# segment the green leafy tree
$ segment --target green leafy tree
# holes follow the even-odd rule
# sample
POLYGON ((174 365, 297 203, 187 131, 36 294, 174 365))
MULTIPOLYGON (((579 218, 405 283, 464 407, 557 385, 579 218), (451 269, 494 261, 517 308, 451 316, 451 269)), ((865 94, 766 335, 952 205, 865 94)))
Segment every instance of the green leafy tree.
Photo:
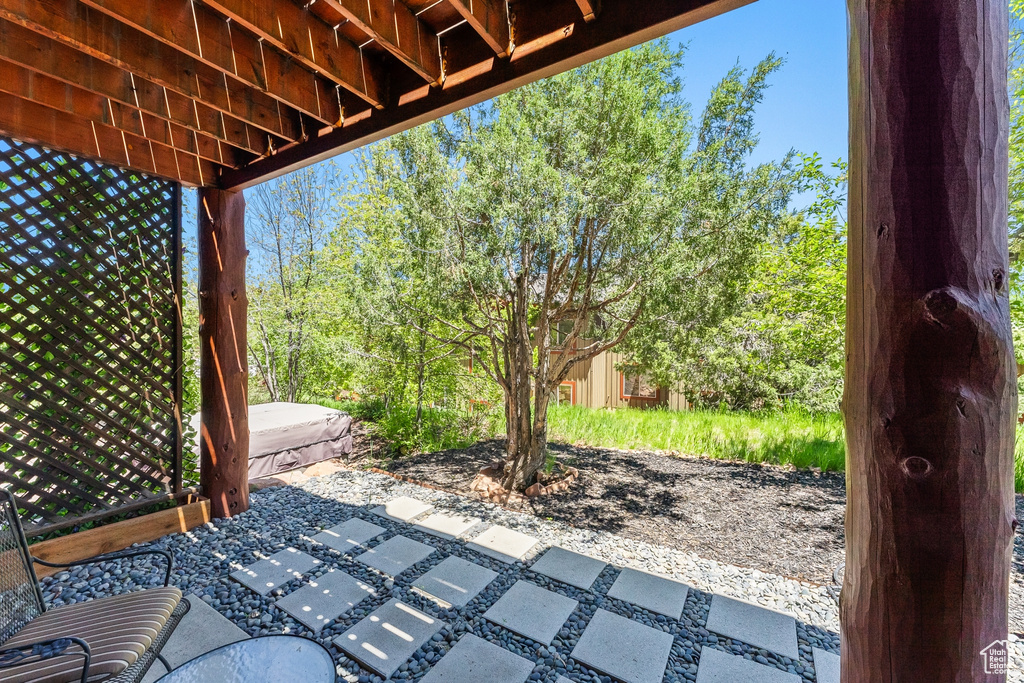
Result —
POLYGON ((317 257, 338 220, 337 191, 339 184, 336 168, 333 163, 305 169, 257 187, 248 197, 247 238, 251 253, 248 265, 248 295, 250 304, 249 351, 260 382, 272 401, 296 401, 304 389, 313 359, 311 355, 319 322, 339 316, 334 309, 336 298, 324 290, 317 257))
MULTIPOLYGON (((429 253, 429 301, 404 300, 409 325, 437 341, 461 347, 502 390, 508 434, 504 486, 521 490, 532 483, 546 456, 548 400, 573 367, 621 344, 633 358, 654 365, 732 312, 744 293, 751 257, 784 214, 794 179, 789 160, 750 168, 746 160, 757 144, 752 114, 780 60, 771 55, 747 75, 737 66, 716 87, 695 127, 676 75, 684 56, 660 40, 515 91, 427 128, 394 137, 374 149, 366 169, 367 182, 389 198, 370 207, 400 223, 395 253, 429 253)), ((391 280, 413 279, 396 267, 391 280)))
POLYGON ((781 222, 777 234, 763 245, 753 265, 754 272, 741 309, 689 347, 691 353, 682 360, 689 373, 685 385, 689 401, 697 405, 724 405, 736 409, 774 409, 790 403, 815 412, 836 411, 842 391, 846 276, 845 162, 834 162, 832 172, 826 171, 818 156, 805 157, 801 173, 804 189, 817 191, 815 200, 807 209, 781 222))

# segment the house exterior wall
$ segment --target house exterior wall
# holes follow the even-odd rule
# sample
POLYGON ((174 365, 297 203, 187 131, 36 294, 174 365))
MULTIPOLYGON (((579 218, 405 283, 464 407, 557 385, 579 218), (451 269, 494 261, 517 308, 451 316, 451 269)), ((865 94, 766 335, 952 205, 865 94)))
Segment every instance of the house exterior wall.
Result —
POLYGON ((575 404, 593 408, 613 408, 634 407, 639 408, 662 407, 672 410, 686 410, 690 407, 682 392, 682 384, 674 388, 662 387, 658 389, 656 399, 643 399, 624 396, 622 373, 616 369, 616 365, 624 361, 621 354, 613 351, 606 351, 589 360, 576 364, 565 381, 573 384, 575 389, 575 404))
MULTIPOLYGON (((623 362, 622 354, 611 351, 606 351, 588 360, 575 364, 563 384, 572 387, 572 404, 593 408, 646 408, 659 407, 671 410, 687 410, 691 407, 684 396, 682 382, 674 388, 659 387, 656 400, 640 399, 623 396, 622 373, 616 369, 616 365, 623 362)), ((472 372, 472 361, 467 356, 462 362, 468 371, 472 372)), ((557 353, 552 353, 552 360, 556 358, 557 353)))

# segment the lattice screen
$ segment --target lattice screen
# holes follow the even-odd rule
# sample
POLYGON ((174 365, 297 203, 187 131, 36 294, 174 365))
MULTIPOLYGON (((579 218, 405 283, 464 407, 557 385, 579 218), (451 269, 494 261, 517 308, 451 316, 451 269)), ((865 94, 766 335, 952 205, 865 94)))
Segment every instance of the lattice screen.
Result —
POLYGON ((35 531, 63 526, 87 513, 89 518, 181 489, 180 386, 180 187, 173 183, 0 137, 0 484, 11 486, 35 531))

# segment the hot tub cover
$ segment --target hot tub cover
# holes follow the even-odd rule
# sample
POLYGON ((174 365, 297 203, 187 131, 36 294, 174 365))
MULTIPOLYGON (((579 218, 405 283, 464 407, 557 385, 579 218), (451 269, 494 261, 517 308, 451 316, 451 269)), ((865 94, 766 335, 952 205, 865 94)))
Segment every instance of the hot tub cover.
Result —
MULTIPOLYGON (((249 450, 249 479, 263 477, 350 453, 352 445, 351 432, 351 417, 342 411, 317 405, 278 402, 249 406, 250 443, 249 450)), ((197 433, 197 452, 200 415, 196 413, 190 423, 197 433)))

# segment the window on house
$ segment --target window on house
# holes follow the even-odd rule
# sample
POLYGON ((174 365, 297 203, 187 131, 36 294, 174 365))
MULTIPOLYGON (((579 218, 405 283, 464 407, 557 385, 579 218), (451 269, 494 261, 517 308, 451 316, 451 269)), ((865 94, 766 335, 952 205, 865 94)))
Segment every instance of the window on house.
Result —
POLYGON ((629 398, 651 400, 656 400, 658 397, 658 387, 650 378, 636 372, 630 372, 621 373, 622 388, 621 388, 622 398, 629 398))
POLYGON ((576 401, 575 390, 576 392, 575 382, 567 381, 562 383, 557 387, 556 398, 556 403, 560 405, 575 405, 576 401))
POLYGON ((550 335, 550 343, 551 347, 559 347, 563 345, 571 332, 575 323, 571 321, 561 321, 551 326, 550 335))

